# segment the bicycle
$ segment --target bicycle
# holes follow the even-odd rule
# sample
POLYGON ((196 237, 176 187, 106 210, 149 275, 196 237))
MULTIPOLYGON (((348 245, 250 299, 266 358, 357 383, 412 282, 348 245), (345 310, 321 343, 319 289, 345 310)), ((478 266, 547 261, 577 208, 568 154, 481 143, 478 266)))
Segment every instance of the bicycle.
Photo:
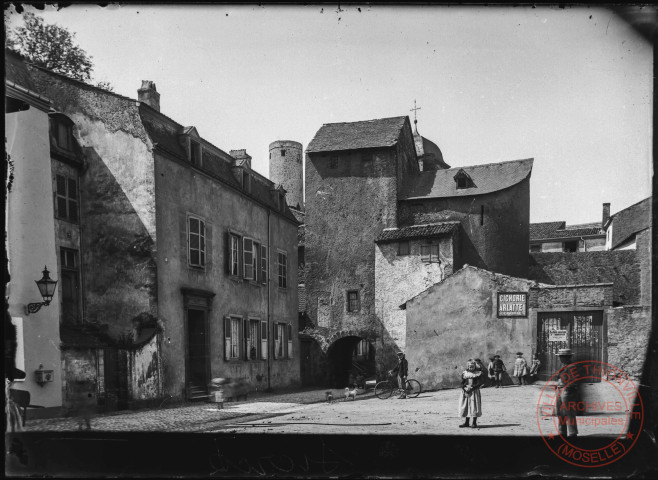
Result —
MULTIPOLYGON (((392 395, 394 391, 400 391, 398 385, 397 378, 389 374, 387 379, 379 382, 376 384, 374 392, 379 399, 387 399, 392 395)), ((408 398, 415 398, 422 392, 422 385, 416 379, 407 379, 405 383, 405 393, 408 398)))

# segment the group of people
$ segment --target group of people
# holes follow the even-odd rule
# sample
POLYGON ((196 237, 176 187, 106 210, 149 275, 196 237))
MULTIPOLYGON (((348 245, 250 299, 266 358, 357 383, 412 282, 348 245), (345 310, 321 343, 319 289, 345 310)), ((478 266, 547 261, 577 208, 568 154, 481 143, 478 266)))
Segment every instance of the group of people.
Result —
MULTIPOLYGON (((499 354, 489 358, 490 362, 486 369, 479 358, 468 360, 466 369, 462 374, 462 385, 459 400, 459 415, 464 419, 464 423, 460 424, 460 428, 468 427, 477 428, 477 418, 482 415, 480 388, 487 387, 487 378, 496 389, 502 386, 503 374, 507 370, 499 354)), ((529 368, 522 352, 517 352, 513 373, 519 380, 519 385, 528 385, 527 377, 535 378, 538 373, 541 363, 537 354, 533 355, 532 363, 529 368)))

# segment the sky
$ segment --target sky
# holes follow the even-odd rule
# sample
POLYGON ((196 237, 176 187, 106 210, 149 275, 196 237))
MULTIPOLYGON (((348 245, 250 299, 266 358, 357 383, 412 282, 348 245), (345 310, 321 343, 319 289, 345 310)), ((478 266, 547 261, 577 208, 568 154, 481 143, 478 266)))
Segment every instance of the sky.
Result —
MULTIPOLYGON (((530 222, 565 220, 568 225, 600 221, 604 202, 610 203, 613 214, 651 195, 652 157, 653 47, 615 12, 602 8, 422 6, 305 6, 157 5, 120 6, 76 5, 59 10, 24 8, 76 34, 75 41, 94 59, 94 80, 110 81, 116 93, 136 99, 142 79, 156 82, 162 112, 182 125, 196 127, 200 135, 224 151, 246 148, 255 170, 268 177, 269 143, 278 140, 296 140, 306 147, 323 123, 346 122, 407 115, 414 121, 413 105, 417 103, 418 132, 441 147, 445 161, 453 167, 535 158, 531 179, 530 222)), ((21 16, 8 9, 4 16, 9 29, 21 25, 21 16)))

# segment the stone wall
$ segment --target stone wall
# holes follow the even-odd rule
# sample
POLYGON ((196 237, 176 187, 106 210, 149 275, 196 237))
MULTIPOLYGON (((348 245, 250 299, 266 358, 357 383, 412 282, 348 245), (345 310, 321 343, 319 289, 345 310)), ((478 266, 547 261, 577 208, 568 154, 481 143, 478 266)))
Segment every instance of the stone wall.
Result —
POLYGON ((306 186, 308 194, 306 200, 305 253, 308 270, 306 277, 307 311, 314 325, 325 326, 332 331, 345 330, 361 330, 375 332, 379 330, 375 312, 375 275, 374 240, 385 227, 396 227, 396 207, 397 195, 395 149, 380 149, 372 152, 374 158, 366 164, 362 162, 361 152, 336 152, 337 168, 330 168, 330 154, 307 154, 306 167, 306 186), (359 291, 361 304, 360 313, 346 312, 346 292, 353 289, 359 291), (318 301, 323 305, 318 314, 318 301))
POLYGON ((157 283, 154 257, 156 240, 154 163, 151 143, 143 127, 135 101, 53 73, 34 68, 31 73, 39 92, 52 100, 55 108, 68 116, 74 122, 76 139, 83 149, 85 157, 85 166, 80 176, 81 257, 85 321, 108 325, 110 335, 115 338, 132 333, 132 320, 143 313, 157 315, 157 283))
POLYGON ((272 182, 282 185, 287 192, 286 197, 289 206, 293 208, 304 210, 303 181, 303 161, 302 144, 294 141, 286 141, 273 141, 269 146, 269 177, 272 182), (282 150, 285 150, 285 156, 282 156, 282 150))
POLYGON ((611 314, 608 318, 608 362, 626 373, 635 381, 640 381, 646 358, 649 338, 652 327, 651 308, 647 306, 639 306, 635 307, 618 307, 613 309, 611 314))
POLYGON ((406 352, 409 363, 410 376, 420 381, 424 389, 452 388, 460 385, 460 376, 465 368, 468 359, 479 358, 485 362, 492 354, 500 354, 508 369, 508 373, 512 374, 515 352, 520 351, 530 354, 533 344, 533 327, 529 318, 497 318, 497 292, 527 292, 532 282, 522 279, 500 275, 472 267, 465 267, 441 282, 434 285, 406 303, 407 329, 407 345, 406 352))
POLYGON ((636 257, 639 264, 640 272, 640 295, 639 304, 645 306, 650 306, 652 303, 652 243, 652 229, 650 228, 636 234, 636 257))
MULTIPOLYGON (((436 283, 442 280, 453 272, 453 246, 458 237, 455 231, 455 237, 448 236, 432 239, 438 242, 440 263, 424 263, 420 254, 421 244, 426 244, 428 239, 409 239, 410 247, 409 255, 398 255, 399 242, 380 243, 375 245, 376 312, 388 334, 392 342, 391 349, 405 349, 406 337, 406 312, 399 307, 413 297, 436 283)), ((382 351, 382 344, 377 351, 382 351)))
POLYGON ((427 198, 422 200, 409 200, 400 202, 399 220, 400 226, 417 225, 453 220, 460 220, 463 231, 460 241, 460 251, 463 262, 473 266, 508 275, 526 278, 528 274, 528 261, 527 256, 529 241, 529 178, 505 190, 483 195, 445 198, 427 198))
POLYGON ((640 300, 640 267, 637 261, 636 251, 630 250, 622 251, 584 252, 562 253, 531 253, 529 278, 538 282, 555 285, 567 285, 601 283, 606 283, 610 282, 614 284, 614 301, 623 304, 638 304, 640 300))

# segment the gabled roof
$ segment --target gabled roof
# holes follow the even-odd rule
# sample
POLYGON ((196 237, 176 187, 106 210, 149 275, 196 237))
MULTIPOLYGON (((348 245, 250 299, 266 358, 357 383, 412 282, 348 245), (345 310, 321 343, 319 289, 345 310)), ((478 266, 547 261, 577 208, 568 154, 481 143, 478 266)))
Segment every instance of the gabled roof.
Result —
POLYGON ((502 274, 465 264, 462 268, 451 275, 445 277, 409 299, 398 308, 406 309, 407 305, 422 296, 427 295, 430 291, 435 289, 442 285, 453 281, 460 276, 468 274, 475 274, 481 277, 488 277, 494 280, 499 280, 506 283, 511 282, 518 282, 525 283, 528 288, 535 287, 548 287, 548 284, 540 283, 536 281, 502 274))
POLYGON ((383 147, 390 147, 396 145, 404 125, 408 120, 407 116, 353 122, 324 124, 318 131, 307 147, 306 152, 322 152, 339 151, 383 147))
POLYGON ((571 238, 573 237, 578 238, 586 236, 599 236, 603 237, 605 234, 599 223, 594 223, 569 226, 563 221, 551 222, 531 223, 529 228, 530 234, 530 241, 539 241, 543 240, 571 238))
POLYGON ((447 169, 410 174, 403 183, 400 195, 400 200, 405 200, 429 198, 438 198, 481 195, 505 189, 517 184, 530 176, 533 164, 533 158, 528 159, 447 169), (455 174, 461 170, 468 174, 477 187, 457 189, 456 183, 454 179, 455 174))
POLYGON ((392 229, 384 229, 374 242, 378 243, 384 243, 396 241, 440 236, 450 234, 456 230, 460 224, 459 220, 432 224, 418 225, 392 229))
POLYGON ((613 249, 626 241, 631 237, 642 230, 652 226, 652 196, 618 212, 611 216, 611 220, 613 224, 611 247, 613 249))

